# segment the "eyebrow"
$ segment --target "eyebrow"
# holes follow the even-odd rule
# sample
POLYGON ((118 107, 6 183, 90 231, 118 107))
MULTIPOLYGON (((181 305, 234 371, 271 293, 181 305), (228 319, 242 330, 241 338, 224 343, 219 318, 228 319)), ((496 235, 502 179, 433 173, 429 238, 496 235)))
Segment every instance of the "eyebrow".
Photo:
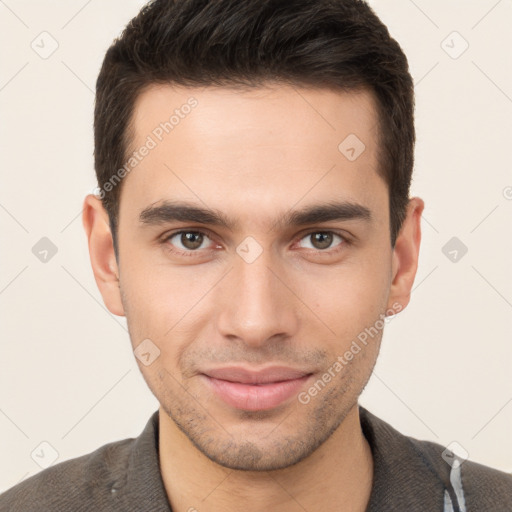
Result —
POLYGON ((144 224, 151 225, 158 225, 173 221, 190 222, 220 226, 230 229, 237 223, 231 223, 227 217, 221 212, 217 210, 205 208, 184 202, 172 201, 164 201, 157 205, 152 205, 142 210, 139 216, 139 221, 144 224))
MULTIPOLYGON (((220 210, 205 208, 186 202, 167 200, 147 207, 139 214, 139 222, 145 225, 159 225, 174 221, 185 222, 190 222, 224 227, 230 230, 236 229, 239 225, 238 221, 231 220, 220 210)), ((298 210, 292 210, 283 214, 272 223, 271 230, 277 230, 287 226, 297 226, 334 221, 359 220, 369 223, 373 220, 371 210, 365 206, 357 203, 346 201, 342 202, 331 202, 308 206, 298 210)))
POLYGON ((372 219, 372 214, 369 208, 360 204, 351 202, 330 202, 322 204, 309 206, 299 210, 293 210, 286 213, 272 224, 272 229, 278 229, 287 225, 296 226, 334 221, 361 220, 370 223, 372 219))

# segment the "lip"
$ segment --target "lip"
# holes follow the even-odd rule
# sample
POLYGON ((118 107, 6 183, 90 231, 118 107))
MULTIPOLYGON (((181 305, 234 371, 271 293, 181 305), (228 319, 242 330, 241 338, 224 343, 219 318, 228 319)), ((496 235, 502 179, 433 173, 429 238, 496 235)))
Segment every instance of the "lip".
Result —
POLYGON ((239 367, 225 367, 203 371, 202 376, 215 394, 227 404, 237 409, 253 411, 273 409, 278 406, 296 394, 312 374, 301 370, 285 367, 271 367, 254 371, 239 367))

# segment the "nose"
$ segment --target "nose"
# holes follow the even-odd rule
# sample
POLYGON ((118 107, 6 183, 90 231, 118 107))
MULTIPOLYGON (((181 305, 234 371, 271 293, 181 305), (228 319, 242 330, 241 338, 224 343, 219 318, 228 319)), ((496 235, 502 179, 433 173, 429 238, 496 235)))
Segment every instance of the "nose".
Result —
POLYGON ((231 271, 223 287, 218 327, 224 337, 241 340, 246 346, 257 347, 275 342, 279 339, 286 339, 294 336, 298 329, 299 321, 298 301, 293 292, 293 285, 289 283, 283 265, 279 264, 278 257, 273 258, 270 250, 264 250, 255 261, 249 262, 235 254, 234 267, 231 271))

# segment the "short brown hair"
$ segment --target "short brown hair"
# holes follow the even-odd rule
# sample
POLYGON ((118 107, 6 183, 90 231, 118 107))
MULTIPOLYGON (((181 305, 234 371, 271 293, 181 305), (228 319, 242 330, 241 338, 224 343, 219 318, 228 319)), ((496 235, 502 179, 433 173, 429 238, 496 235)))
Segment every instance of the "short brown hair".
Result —
POLYGON ((379 171, 389 188, 390 238, 393 247, 406 214, 414 157, 415 132, 414 123, 414 89, 405 54, 369 5, 364 0, 154 0, 146 4, 108 49, 96 85, 96 99, 94 116, 95 168, 103 204, 108 214, 116 253, 118 258, 117 235, 119 206, 122 184, 102 188, 111 178, 125 165, 133 131, 131 124, 136 98, 148 86, 158 83, 188 86, 216 86, 257 87, 275 81, 295 85, 349 91, 363 88, 371 90, 377 99, 379 122, 379 171))

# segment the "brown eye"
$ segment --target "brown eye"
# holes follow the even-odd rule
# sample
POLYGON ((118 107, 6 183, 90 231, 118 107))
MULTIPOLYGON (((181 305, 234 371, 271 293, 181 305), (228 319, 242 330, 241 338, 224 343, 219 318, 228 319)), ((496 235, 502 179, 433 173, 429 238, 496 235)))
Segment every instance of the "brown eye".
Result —
POLYGON ((200 247, 203 241, 203 235, 199 233, 191 232, 186 232, 181 234, 181 238, 180 240, 184 247, 192 250, 196 249, 200 247))
POLYGON ((182 231, 174 234, 170 236, 167 240, 179 250, 192 251, 199 249, 208 238, 205 234, 195 231, 182 231))
MULTIPOLYGON (((343 242, 345 241, 341 236, 335 233, 327 231, 319 231, 317 232, 312 232, 306 235, 301 241, 309 241, 309 246, 302 245, 302 247, 310 248, 316 250, 323 251, 332 247, 334 242, 336 238, 343 242)), ((337 245, 342 245, 342 243, 338 243, 337 245)))
POLYGON ((313 246, 318 249, 325 249, 329 247, 332 243, 333 237, 331 233, 325 233, 319 232, 321 233, 315 233, 311 235, 310 234, 313 246))

